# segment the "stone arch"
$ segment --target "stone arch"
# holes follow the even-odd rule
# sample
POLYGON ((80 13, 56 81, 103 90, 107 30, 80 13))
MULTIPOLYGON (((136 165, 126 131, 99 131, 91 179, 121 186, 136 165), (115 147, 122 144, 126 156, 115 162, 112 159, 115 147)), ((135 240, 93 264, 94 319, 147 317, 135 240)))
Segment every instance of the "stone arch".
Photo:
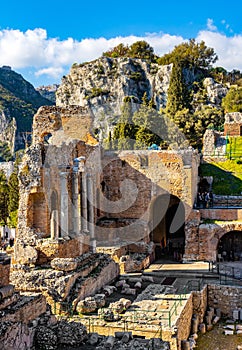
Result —
MULTIPOLYGON (((205 249, 206 251, 206 258, 203 253, 201 256, 201 250, 200 253, 200 258, 203 259, 211 260, 216 261, 218 258, 218 249, 220 240, 228 233, 233 231, 240 232, 240 233, 242 237, 242 226, 241 222, 230 222, 219 225, 217 224, 207 225, 201 225, 204 227, 205 231, 206 243, 204 247, 204 251, 205 249), (208 226, 208 228, 205 227, 208 226), (206 245, 206 249, 205 248, 206 245)), ((201 235, 201 227, 199 230, 199 234, 201 235)), ((200 245, 200 250, 201 248, 201 243, 200 245)))
POLYGON ((169 193, 166 193, 155 197, 152 201, 150 207, 150 216, 149 223, 150 235, 150 239, 155 243, 156 247, 156 258, 161 257, 163 254, 172 256, 174 253, 179 253, 179 258, 183 254, 184 250, 185 242, 185 207, 182 201, 176 196, 169 193))
POLYGON ((223 236, 222 234, 221 238, 218 240, 217 247, 217 254, 218 260, 227 261, 235 261, 242 260, 242 231, 234 230, 226 232, 223 236))

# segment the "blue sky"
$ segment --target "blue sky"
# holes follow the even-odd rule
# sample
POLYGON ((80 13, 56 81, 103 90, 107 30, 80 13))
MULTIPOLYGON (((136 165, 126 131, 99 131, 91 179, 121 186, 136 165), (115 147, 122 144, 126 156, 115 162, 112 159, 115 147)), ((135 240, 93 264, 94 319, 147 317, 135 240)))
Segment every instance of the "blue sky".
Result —
POLYGON ((103 52, 121 42, 129 44, 138 40, 147 40, 154 48, 156 53, 161 55, 172 50, 174 46, 190 38, 194 38, 198 41, 204 40, 207 45, 214 48, 219 57, 217 64, 222 66, 228 70, 237 69, 242 70, 242 33, 241 16, 242 4, 241 0, 228 2, 214 0, 197 2, 193 1, 135 1, 100 1, 56 0, 29 1, 9 0, 1 3, 0 22, 0 65, 10 65, 15 70, 20 73, 35 86, 52 83, 59 83, 63 75, 68 73, 73 62, 81 62, 97 58, 103 52))

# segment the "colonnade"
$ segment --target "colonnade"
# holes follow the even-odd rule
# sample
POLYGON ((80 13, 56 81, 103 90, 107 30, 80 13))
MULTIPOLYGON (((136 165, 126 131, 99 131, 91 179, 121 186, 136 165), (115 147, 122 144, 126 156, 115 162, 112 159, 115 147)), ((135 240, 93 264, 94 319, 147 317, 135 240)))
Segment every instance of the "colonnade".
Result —
POLYGON ((93 251, 95 251, 96 244, 95 237, 95 212, 94 214, 95 206, 95 192, 96 194, 95 178, 92 174, 87 172, 84 163, 84 157, 74 158, 74 165, 71 173, 69 167, 61 167, 59 172, 60 182, 60 199, 59 212, 57 208, 51 208, 51 222, 50 224, 51 238, 56 239, 72 235, 77 236, 81 234, 90 235, 90 241, 93 251), (71 178, 71 188, 72 194, 69 193, 68 189, 70 176, 71 178))

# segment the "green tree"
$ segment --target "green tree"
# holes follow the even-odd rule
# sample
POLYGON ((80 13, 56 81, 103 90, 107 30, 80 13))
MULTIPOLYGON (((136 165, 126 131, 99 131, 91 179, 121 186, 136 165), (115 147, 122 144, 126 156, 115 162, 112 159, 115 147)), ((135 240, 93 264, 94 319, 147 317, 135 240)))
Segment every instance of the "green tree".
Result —
POLYGON ((157 62, 162 65, 165 65, 173 63, 178 60, 182 63, 183 67, 190 68, 194 68, 207 69, 211 68, 211 65, 217 61, 218 57, 214 51, 214 49, 206 46, 204 41, 199 42, 201 43, 196 43, 195 39, 190 39, 189 42, 185 42, 175 47, 171 53, 166 54, 158 59, 157 62))
POLYGON ((125 149, 132 149, 134 143, 136 131, 135 127, 132 121, 132 102, 126 101, 123 105, 121 109, 121 116, 120 116, 118 124, 115 126, 113 134, 113 142, 114 148, 116 148, 120 150, 125 149))
POLYGON ((242 112, 242 87, 231 87, 228 92, 226 96, 222 99, 222 106, 225 112, 225 113, 230 112, 242 112))
POLYGON ((140 149, 146 148, 154 144, 159 145, 163 142, 161 135, 163 134, 162 129, 162 118, 160 114, 153 108, 153 99, 149 100, 146 94, 144 94, 140 108, 133 115, 133 122, 136 126, 137 131, 135 137, 136 141, 135 148, 140 149))
POLYGON ((8 183, 9 194, 8 203, 9 221, 9 225, 12 227, 16 227, 17 225, 17 215, 19 203, 19 186, 18 177, 16 172, 13 172, 9 178, 8 183))
POLYGON ((1 142, 0 140, 0 162, 9 161, 13 158, 13 157, 9 148, 9 146, 7 142, 1 142))
POLYGON ((175 116, 177 112, 189 107, 190 99, 190 97, 188 89, 186 85, 183 77, 182 66, 179 61, 175 61, 173 65, 168 92, 168 96, 166 108, 166 112, 169 117, 173 120, 175 121, 175 116))
POLYGON ((122 57, 126 57, 128 53, 129 49, 128 45, 125 45, 121 43, 120 44, 103 53, 103 56, 113 58, 122 57))
POLYGON ((137 41, 130 46, 128 54, 129 57, 134 58, 145 59, 151 61, 152 63, 155 59, 154 49, 145 41, 137 41))
POLYGON ((187 123, 187 125, 184 131, 185 134, 189 140, 192 146, 199 148, 201 148, 202 144, 202 139, 206 129, 211 128, 217 130, 221 130, 223 126, 224 122, 224 116, 222 110, 215 107, 209 105, 205 105, 199 110, 192 114, 190 118, 187 123))
POLYGON ((8 208, 9 193, 9 189, 7 179, 5 174, 1 169, 0 174, 0 221, 1 225, 7 225, 8 215, 9 215, 8 208))

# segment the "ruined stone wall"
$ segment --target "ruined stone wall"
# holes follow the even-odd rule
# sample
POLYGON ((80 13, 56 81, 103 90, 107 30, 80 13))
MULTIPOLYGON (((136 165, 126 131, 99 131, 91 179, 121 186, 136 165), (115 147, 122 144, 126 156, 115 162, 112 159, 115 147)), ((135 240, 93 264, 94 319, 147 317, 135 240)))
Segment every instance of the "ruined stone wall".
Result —
POLYGON ((178 345, 177 349, 180 350, 181 350, 181 341, 184 340, 188 339, 190 332, 192 315, 193 313, 193 302, 192 295, 190 295, 183 309, 180 314, 178 319, 176 323, 177 331, 177 335, 178 345))
POLYGON ((204 286, 202 290, 198 291, 194 291, 192 292, 193 304, 193 314, 196 314, 198 317, 199 323, 202 323, 207 309, 208 303, 207 297, 208 295, 208 289, 207 285, 205 286, 204 286))
POLYGON ((224 135, 233 136, 241 136, 240 132, 241 132, 242 123, 233 123, 229 124, 225 123, 224 126, 224 135))
POLYGON ((37 113, 34 117, 33 124, 33 143, 43 143, 44 137, 57 131, 59 131, 59 138, 64 134, 65 139, 75 139, 85 141, 87 141, 91 133, 93 121, 91 112, 88 107, 80 107, 76 106, 66 107, 44 106, 39 109, 37 113))
MULTIPOLYGON (((73 233, 77 234, 77 228, 74 224, 73 187, 73 176, 74 159, 82 156, 87 164, 85 171, 92 173, 96 176, 96 158, 97 142, 92 136, 92 113, 88 108, 76 107, 71 108, 49 107, 41 107, 34 117, 33 128, 33 142, 26 152, 19 172, 20 186, 20 195, 18 229, 15 246, 15 262, 28 263, 47 263, 58 254, 62 257, 76 256, 88 250, 89 243, 80 236, 78 240, 73 243, 70 238, 73 233), (58 239, 64 235, 70 237, 64 243, 54 244, 42 240, 58 239), (51 225, 53 210, 57 211, 51 225), (63 201, 61 193, 64 188, 64 197, 63 201), (95 152, 94 158, 90 155, 95 152)), ((81 191, 82 182, 79 178, 78 191, 81 191)), ((78 208, 80 216, 82 208, 78 208)))
POLYGON ((242 221, 232 221, 222 222, 222 221, 215 224, 201 224, 199 227, 199 249, 198 260, 205 260, 216 261, 217 257, 217 249, 219 240, 227 233, 231 231, 242 231, 242 221))
POLYGON ((229 286, 219 285, 208 285, 208 306, 215 308, 219 308, 224 316, 232 317, 233 314, 233 310, 236 310, 241 309, 242 301, 242 287, 229 286))
POLYGON ((241 136, 242 118, 242 113, 238 112, 232 112, 230 113, 226 113, 225 117, 224 130, 224 135, 233 136, 241 136))
POLYGON ((89 244, 89 240, 85 239, 85 236, 80 234, 80 237, 72 239, 67 241, 65 240, 53 241, 49 241, 49 240, 37 242, 36 249, 38 253, 38 258, 36 262, 37 265, 44 265, 50 263, 50 261, 57 257, 62 258, 73 258, 77 257, 82 254, 84 254, 88 252, 90 248, 89 244))
POLYGON ((10 257, 5 254, 1 253, 0 254, 0 287, 3 287, 8 285, 9 283, 10 265, 10 257))
POLYGON ((183 258, 184 261, 189 260, 199 260, 199 246, 200 242, 199 237, 199 227, 201 218, 199 210, 192 210, 186 221, 185 226, 185 238, 186 236, 185 252, 183 258))
POLYGON ((183 257, 184 260, 199 260, 216 261, 217 257, 217 251, 218 243, 222 236, 231 231, 242 231, 241 211, 233 209, 203 209, 199 210, 192 210, 186 222, 185 229, 186 240, 185 253, 183 257), (212 220, 218 220, 214 223, 207 223, 202 221, 207 219, 212 220))
POLYGON ((45 313, 46 311, 46 300, 44 296, 40 294, 33 294, 29 295, 22 295, 21 304, 17 303, 13 305, 9 309, 5 311, 5 315, 1 318, 1 322, 19 322, 27 324, 32 320, 36 319, 41 314, 45 313))
POLYGON ((242 220, 242 209, 231 209, 233 208, 226 209, 216 208, 212 208, 210 209, 200 209, 201 219, 220 220, 225 221, 242 220))
POLYGON ((120 201, 122 195, 121 191, 124 180, 128 180, 131 182, 124 185, 130 191, 127 193, 126 204, 129 204, 128 208, 123 210, 117 214, 110 212, 108 217, 141 218, 144 214, 147 219, 147 213, 152 199, 161 194, 168 193, 178 197, 187 206, 192 207, 197 188, 197 172, 199 161, 198 156, 191 151, 180 152, 166 151, 124 151, 118 154, 112 153, 107 153, 104 158, 103 165, 103 177, 104 185, 103 192, 106 197, 113 201, 120 201))

